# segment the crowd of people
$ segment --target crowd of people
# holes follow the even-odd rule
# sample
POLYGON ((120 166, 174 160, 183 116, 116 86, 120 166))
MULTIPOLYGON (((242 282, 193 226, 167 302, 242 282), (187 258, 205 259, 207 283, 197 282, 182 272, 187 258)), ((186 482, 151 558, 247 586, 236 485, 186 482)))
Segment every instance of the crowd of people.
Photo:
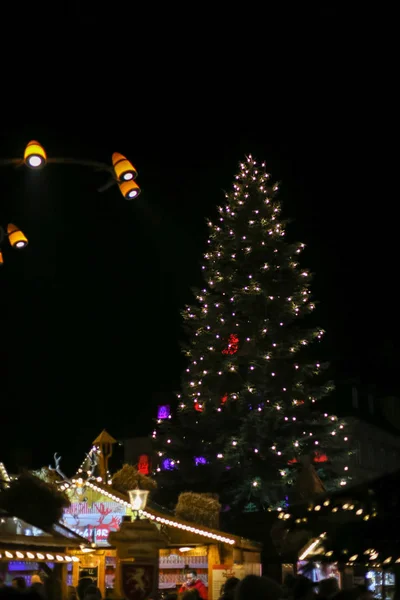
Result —
MULTIPOLYGON (((233 576, 227 580, 222 589, 219 600, 373 600, 373 594, 365 585, 346 590, 340 590, 337 578, 328 578, 315 583, 303 575, 288 577, 282 586, 268 577, 249 575, 241 580, 233 576)), ((166 596, 165 600, 208 600, 207 588, 197 577, 196 571, 188 573, 186 582, 180 589, 178 593, 171 593, 166 596)))
POLYGON ((34 574, 31 578, 31 584, 28 586, 24 577, 18 575, 11 580, 11 587, 5 584, 4 580, 0 579, 0 593, 2 598, 9 596, 15 597, 19 594, 23 594, 25 595, 30 594, 44 600, 46 596, 45 591, 45 587, 40 575, 34 574))
MULTIPOLYGON (((24 577, 18 576, 13 578, 10 586, 5 584, 0 578, 0 600, 18 600, 23 596, 24 600, 54 600, 54 598, 61 598, 61 584, 57 593, 52 593, 51 583, 48 578, 42 577, 38 574, 32 574, 30 586, 28 586, 24 577)), ((72 586, 68 586, 68 600, 102 600, 102 596, 100 590, 93 584, 93 580, 89 577, 83 577, 80 580, 76 589, 72 586)))
MULTIPOLYGON (((219 600, 373 600, 373 594, 365 585, 346 590, 340 590, 337 579, 329 578, 316 583, 302 575, 287 577, 282 586, 268 577, 252 575, 248 575, 242 581, 235 577, 227 579, 221 590, 219 600)), ((0 579, 0 600, 16 600, 21 595, 27 600, 27 595, 32 600, 47 600, 46 587, 39 575, 32 575, 31 584, 28 588, 24 577, 15 577, 12 581, 11 586, 7 586, 0 579)), ((186 581, 177 593, 171 593, 164 597, 164 600, 208 600, 208 590, 194 570, 187 574, 186 581)), ((69 585, 69 600, 103 600, 100 591, 89 577, 81 579, 76 590, 69 585)))

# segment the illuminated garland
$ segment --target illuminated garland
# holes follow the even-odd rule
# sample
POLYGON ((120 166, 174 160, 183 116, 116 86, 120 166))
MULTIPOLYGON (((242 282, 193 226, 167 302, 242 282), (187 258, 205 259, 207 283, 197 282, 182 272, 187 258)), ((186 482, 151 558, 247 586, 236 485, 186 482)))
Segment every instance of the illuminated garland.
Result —
MULTIPOLYGON (((240 171, 224 206, 219 207, 219 217, 216 223, 208 222, 210 232, 204 266, 205 287, 196 294, 197 306, 187 306, 183 318, 193 332, 191 344, 186 352, 189 362, 183 382, 183 394, 179 394, 178 420, 171 423, 171 417, 158 419, 158 428, 153 433, 160 459, 153 472, 183 470, 188 462, 182 459, 182 453, 187 456, 194 438, 198 454, 203 453, 201 462, 193 455, 193 468, 202 464, 221 464, 217 469, 244 469, 247 489, 267 496, 270 483, 262 465, 273 465, 276 475, 271 476, 273 482, 281 480, 287 486, 293 484, 297 464, 303 456, 317 454, 329 456, 330 461, 315 461, 327 465, 336 458, 332 448, 340 451, 349 441, 344 422, 328 413, 316 415, 312 405, 329 391, 329 386, 308 387, 309 378, 321 374, 325 366, 318 362, 296 361, 297 353, 314 342, 322 339, 324 331, 319 328, 297 333, 291 325, 315 309, 310 294, 310 272, 299 267, 297 257, 306 245, 281 243, 285 233, 285 222, 279 222, 281 207, 276 198, 277 184, 271 185, 263 164, 258 165, 250 155, 240 166, 240 171), (219 415, 228 423, 232 414, 248 427, 241 427, 240 435, 219 430, 214 438, 206 424, 219 415), (274 429, 276 439, 250 438, 257 413, 261 419, 281 424, 274 429), (260 317, 247 301, 251 296, 264 311, 260 317), (290 285, 281 284, 280 274, 284 268, 290 285), (191 436, 198 426, 199 434, 191 436)), ((347 486, 349 466, 343 463, 335 472, 334 485, 347 486)), ((168 478, 163 478, 163 485, 168 485, 168 478)))
POLYGON ((66 554, 62 554, 56 553, 56 554, 26 551, 22 551, 13 549, 7 550, 1 549, 0 554, 0 560, 13 560, 18 559, 26 561, 56 561, 60 563, 65 562, 65 563, 72 562, 79 562, 80 559, 76 556, 71 556, 66 554))
POLYGON ((311 541, 305 551, 300 555, 299 560, 319 560, 328 559, 329 562, 337 562, 335 561, 345 562, 347 566, 358 565, 363 565, 366 567, 389 567, 390 564, 400 564, 400 557, 396 558, 393 554, 398 554, 398 547, 396 552, 389 556, 387 551, 379 551, 374 548, 369 548, 349 556, 350 551, 346 549, 338 552, 331 549, 327 550, 326 533, 320 535, 317 539, 311 541))
MULTIPOLYGON (((350 502, 346 502, 340 505, 336 505, 330 508, 331 500, 326 500, 320 504, 310 505, 307 510, 310 512, 314 511, 318 513, 318 516, 328 513, 336 513, 340 511, 344 512, 353 510, 355 515, 361 517, 364 521, 368 521, 372 517, 377 517, 378 514, 376 510, 371 510, 367 513, 365 506, 358 502, 354 503, 350 502)), ((295 524, 300 524, 308 522, 308 517, 302 517, 294 518, 294 515, 287 511, 279 507, 277 510, 279 519, 288 520, 293 519, 295 524)))
POLYGON ((4 463, 0 462, 0 478, 1 478, 3 482, 5 482, 7 488, 7 483, 11 481, 11 480, 7 471, 5 467, 4 463))
MULTIPOLYGON (((196 534, 215 541, 226 543, 230 545, 235 545, 236 541, 233 537, 223 536, 212 531, 179 521, 170 517, 169 518, 159 516, 147 510, 140 511, 143 517, 167 526, 172 527, 196 534)), ((131 508, 131 504, 113 491, 108 490, 95 484, 81 479, 73 480, 73 487, 77 487, 85 485, 109 498, 114 501, 128 508, 131 508)))

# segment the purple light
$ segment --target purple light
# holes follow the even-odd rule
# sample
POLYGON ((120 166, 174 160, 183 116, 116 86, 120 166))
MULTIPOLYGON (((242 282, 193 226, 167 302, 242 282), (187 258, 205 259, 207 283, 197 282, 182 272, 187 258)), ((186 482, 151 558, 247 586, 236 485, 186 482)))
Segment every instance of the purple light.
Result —
MULTIPOLYGON (((23 571, 35 571, 39 570, 39 562, 13 561, 9 561, 8 566, 8 572, 23 571)), ((47 566, 52 569, 54 567, 54 563, 46 562, 47 566)))
POLYGON ((158 408, 157 418, 160 419, 166 419, 170 417, 170 405, 159 405, 158 408))
POLYGON ((207 464, 207 462, 206 458, 202 457, 194 457, 194 461, 196 466, 203 465, 207 464))
POLYGON ((175 461, 169 458, 164 458, 161 463, 162 469, 167 470, 171 470, 175 469, 175 461))

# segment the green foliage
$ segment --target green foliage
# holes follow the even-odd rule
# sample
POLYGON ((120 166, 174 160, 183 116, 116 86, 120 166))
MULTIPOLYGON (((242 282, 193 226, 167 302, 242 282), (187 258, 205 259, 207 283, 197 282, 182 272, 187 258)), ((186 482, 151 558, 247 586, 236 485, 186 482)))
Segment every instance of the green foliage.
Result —
POLYGON ((157 483, 151 478, 140 473, 137 468, 126 463, 122 468, 113 475, 112 480, 112 487, 118 491, 125 494, 129 491, 137 488, 150 491, 154 490, 157 486, 157 483))
POLYGON ((251 502, 247 504, 246 504, 243 510, 243 512, 248 513, 254 512, 258 512, 258 508, 257 505, 251 502))
POLYGON ((196 292, 196 304, 186 307, 183 317, 189 340, 185 353, 189 363, 182 379, 182 387, 176 419, 165 420, 160 424, 157 439, 162 458, 173 458, 175 469, 158 473, 160 488, 171 486, 194 491, 219 493, 222 500, 243 507, 255 503, 258 507, 275 506, 284 500, 295 480, 299 461, 304 456, 314 456, 315 451, 328 454, 329 462, 324 465, 323 476, 335 487, 344 474, 342 461, 348 456, 343 423, 335 417, 322 414, 317 410, 318 402, 334 388, 324 375, 327 365, 319 362, 315 355, 314 344, 322 338, 324 332, 307 321, 315 306, 310 290, 311 274, 299 265, 298 258, 305 244, 287 242, 285 235, 285 221, 280 218, 281 207, 277 197, 278 186, 270 183, 265 168, 250 157, 241 164, 231 193, 226 195, 226 204, 220 207, 216 223, 208 222, 210 233, 203 269, 204 288, 196 292), (203 457, 207 463, 195 465, 194 457, 203 457))
POLYGON ((64 509, 68 507, 70 503, 66 495, 60 492, 55 484, 44 481, 36 476, 27 472, 22 474, 16 479, 11 481, 8 487, 0 493, 0 507, 5 510, 11 515, 21 519, 30 524, 44 531, 48 531, 62 518, 64 509))

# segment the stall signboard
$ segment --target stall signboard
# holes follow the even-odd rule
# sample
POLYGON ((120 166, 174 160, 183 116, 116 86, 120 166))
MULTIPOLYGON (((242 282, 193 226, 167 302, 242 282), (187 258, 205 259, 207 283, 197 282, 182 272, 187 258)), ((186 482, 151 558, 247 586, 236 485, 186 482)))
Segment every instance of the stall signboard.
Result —
POLYGON ((211 595, 209 590, 209 595, 213 600, 217 600, 221 597, 223 585, 225 584, 226 580, 232 577, 237 577, 238 579, 242 579, 246 576, 245 565, 239 565, 235 564, 230 566, 226 565, 213 565, 212 570, 212 586, 211 595))
POLYGON ((64 511, 63 518, 63 524, 67 527, 96 545, 107 546, 109 533, 118 530, 123 517, 127 514, 128 508, 119 503, 110 501, 100 501, 91 503, 85 502, 72 502, 70 506, 64 511))
POLYGON ((122 588, 124 593, 124 597, 128 600, 146 600, 153 596, 156 580, 155 581, 156 572, 155 565, 146 563, 142 564, 138 564, 122 564, 122 588))

